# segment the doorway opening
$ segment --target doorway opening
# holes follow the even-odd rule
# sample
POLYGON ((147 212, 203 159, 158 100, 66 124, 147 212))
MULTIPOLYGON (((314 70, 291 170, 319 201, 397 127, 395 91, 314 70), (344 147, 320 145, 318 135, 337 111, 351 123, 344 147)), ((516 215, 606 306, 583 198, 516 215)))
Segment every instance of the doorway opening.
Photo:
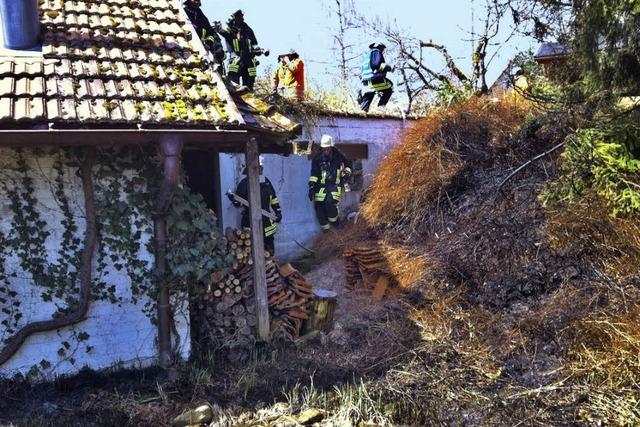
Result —
POLYGON ((192 149, 186 149, 183 153, 182 160, 187 184, 192 191, 201 195, 208 208, 212 210, 216 217, 216 222, 220 228, 222 224, 222 216, 220 181, 220 170, 219 153, 215 151, 192 149))

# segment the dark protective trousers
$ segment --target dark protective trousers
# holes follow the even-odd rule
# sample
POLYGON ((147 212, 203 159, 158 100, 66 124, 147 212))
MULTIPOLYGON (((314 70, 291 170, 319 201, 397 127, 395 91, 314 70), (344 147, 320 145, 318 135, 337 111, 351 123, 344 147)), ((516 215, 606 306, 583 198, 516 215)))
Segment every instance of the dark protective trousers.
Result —
POLYGON ((246 86, 251 91, 253 91, 256 75, 256 69, 257 63, 253 60, 249 61, 238 58, 234 58, 230 63, 227 75, 230 80, 237 84, 241 84, 240 82, 242 78, 242 85, 246 86))
POLYGON ((383 83, 372 84, 374 85, 369 84, 367 87, 368 90, 363 94, 360 102, 360 106, 363 111, 367 112, 369 109, 376 94, 380 93, 380 99, 377 106, 385 106, 388 102, 393 92, 392 82, 385 78, 383 83), (374 87, 378 86, 378 85, 386 88, 379 90, 374 87))
POLYGON ((338 221, 338 217, 339 213, 338 208, 338 200, 335 200, 329 193, 324 201, 315 201, 314 206, 317 218, 321 228, 324 231, 331 229, 331 225, 336 225, 338 221))

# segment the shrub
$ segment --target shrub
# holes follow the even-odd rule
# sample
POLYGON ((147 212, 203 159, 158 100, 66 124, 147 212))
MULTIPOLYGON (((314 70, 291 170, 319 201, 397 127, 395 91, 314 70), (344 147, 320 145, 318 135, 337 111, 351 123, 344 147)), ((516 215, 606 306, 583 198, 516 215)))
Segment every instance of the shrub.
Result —
POLYGON ((552 185, 545 195, 545 201, 566 200, 570 201, 593 191, 608 204, 615 216, 630 216, 640 214, 640 160, 637 155, 640 147, 640 128, 637 124, 637 118, 630 117, 605 126, 582 129, 569 137, 567 148, 563 155, 562 173, 560 179, 552 185))

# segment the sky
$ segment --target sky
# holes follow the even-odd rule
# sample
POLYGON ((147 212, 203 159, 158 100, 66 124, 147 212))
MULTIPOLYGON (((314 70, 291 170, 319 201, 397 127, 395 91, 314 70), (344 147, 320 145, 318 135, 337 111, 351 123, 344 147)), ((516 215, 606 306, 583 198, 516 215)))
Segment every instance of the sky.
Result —
MULTIPOLYGON (((219 20, 224 24, 232 12, 238 9, 244 10, 246 22, 253 28, 261 47, 272 50, 272 56, 260 59, 259 73, 265 73, 267 65, 275 67, 277 55, 293 48, 300 54, 305 63, 306 78, 328 88, 336 82, 335 54, 332 36, 337 25, 337 17, 332 12, 336 0, 238 0, 234 1, 202 0, 202 8, 210 21, 219 20)), ((379 18, 386 22, 395 22, 395 26, 404 29, 407 34, 425 40, 431 40, 445 45, 454 57, 459 59, 459 66, 465 71, 469 71, 472 46, 469 40, 472 26, 472 5, 476 16, 475 29, 480 29, 483 0, 354 0, 355 9, 368 20, 379 18)), ((519 38, 502 47, 488 76, 489 84, 499 75, 509 61, 517 52, 535 48, 529 40, 519 38)), ((354 40, 354 51, 364 52, 374 36, 360 34, 360 40, 354 40)))

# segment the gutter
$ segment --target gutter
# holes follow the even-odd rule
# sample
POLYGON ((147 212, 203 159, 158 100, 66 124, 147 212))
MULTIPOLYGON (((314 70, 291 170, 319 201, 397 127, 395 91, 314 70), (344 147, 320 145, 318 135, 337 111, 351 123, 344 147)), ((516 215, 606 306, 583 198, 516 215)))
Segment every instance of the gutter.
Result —
POLYGON ((84 146, 141 144, 157 142, 178 135, 183 140, 203 145, 238 144, 240 151, 246 138, 247 131, 243 130, 203 129, 151 129, 147 128, 133 129, 51 129, 0 129, 0 146, 9 147, 22 147, 29 145, 84 146))
MULTIPOLYGON (((177 136, 188 145, 197 148, 210 148, 220 152, 229 153, 242 153, 249 130, 245 129, 167 129, 163 128, 117 129, 59 129, 52 128, 48 129, 0 129, 0 147, 4 147, 69 146, 102 146, 125 145, 139 145, 157 143, 177 136)), ((262 153, 288 155, 291 151, 287 144, 281 144, 286 137, 274 133, 273 138, 261 138, 260 149, 262 153)))
POLYGON ((159 185, 158 193, 154 203, 154 243, 155 261, 154 276, 158 292, 157 303, 159 362, 162 367, 167 368, 172 364, 171 341, 171 327, 172 317, 169 290, 167 280, 166 256, 167 234, 167 224, 166 217, 175 191, 178 185, 180 168, 180 158, 183 146, 182 141, 174 137, 161 141, 159 149, 163 159, 163 175, 159 185))

